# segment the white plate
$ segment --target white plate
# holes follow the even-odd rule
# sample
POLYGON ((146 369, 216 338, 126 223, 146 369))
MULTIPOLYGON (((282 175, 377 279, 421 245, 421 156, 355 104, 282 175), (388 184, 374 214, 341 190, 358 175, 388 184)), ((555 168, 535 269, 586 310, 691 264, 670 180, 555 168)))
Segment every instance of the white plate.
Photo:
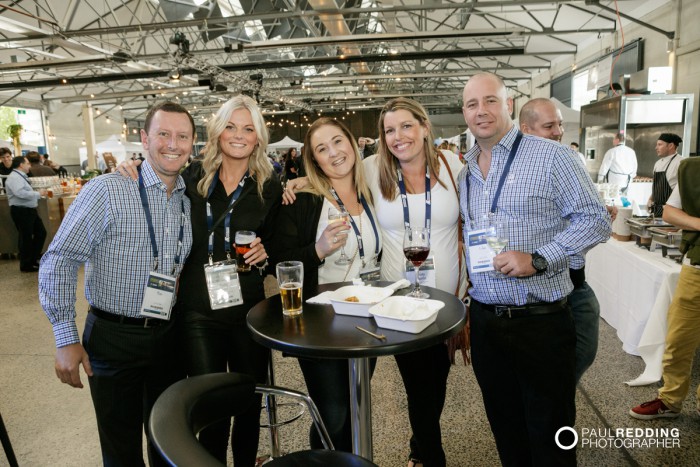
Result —
POLYGON ((424 299, 419 299, 403 296, 388 297, 387 299, 373 306, 369 309, 369 313, 373 316, 379 327, 416 334, 421 332, 435 321, 439 310, 445 306, 444 302, 436 300, 424 299))
POLYGON ((335 312, 339 314, 364 317, 370 317, 369 308, 373 305, 380 302, 393 294, 394 290, 386 288, 379 287, 359 286, 352 285, 341 287, 332 293, 329 298, 333 307, 335 312), (345 299, 350 297, 355 297, 360 301, 356 302, 350 302, 345 299))

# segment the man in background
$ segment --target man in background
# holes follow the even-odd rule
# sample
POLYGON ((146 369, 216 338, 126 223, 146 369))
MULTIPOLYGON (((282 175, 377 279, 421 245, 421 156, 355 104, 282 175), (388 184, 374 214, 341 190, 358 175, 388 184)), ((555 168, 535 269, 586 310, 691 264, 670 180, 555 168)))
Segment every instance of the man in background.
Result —
MULTIPOLYGON (((104 466, 143 466, 143 431, 148 435, 148 421, 152 405, 165 389, 183 376, 177 357, 176 332, 170 317, 177 281, 192 244, 189 200, 185 195, 185 184, 179 172, 189 158, 195 138, 195 124, 190 114, 179 104, 165 102, 152 107, 147 114, 141 136, 147 155, 137 183, 116 173, 97 177, 86 184, 73 203, 42 260, 39 278, 39 299, 52 326, 56 343, 55 371, 61 382, 82 389, 80 365, 88 376, 90 391, 96 416, 104 466), (79 267, 85 265, 85 293, 90 305, 81 344, 76 322, 76 291, 79 267)), ((149 465, 167 465, 148 442, 149 465)))
POLYGON ((613 148, 609 149, 605 154, 599 170, 598 179, 598 183, 604 182, 616 185, 620 188, 620 192, 624 194, 627 190, 630 183, 636 176, 637 169, 638 165, 635 151, 624 144, 625 138, 623 133, 617 132, 613 139, 613 148))
POLYGON ((586 164, 586 158, 584 154, 580 152, 580 148, 578 143, 576 142, 571 142, 570 144, 570 148, 576 153, 583 163, 585 167, 586 164))
MULTIPOLYGON (((9 176, 12 171, 12 153, 10 149, 5 147, 0 147, 0 175, 9 176)), ((2 186, 4 186, 5 180, 5 176, 2 179, 2 186)))
POLYGON ((656 217, 662 217, 665 204, 677 184, 677 175, 679 166, 682 158, 677 153, 678 147, 682 143, 682 139, 678 135, 671 133, 662 133, 659 137, 656 143, 656 152, 659 159, 654 166, 654 174, 652 188, 652 193, 648 201, 647 206, 648 212, 656 217))
POLYGON ((18 246, 21 272, 37 272, 39 268, 38 264, 47 234, 46 230, 37 210, 39 198, 46 194, 46 190, 34 191, 28 180, 28 175, 31 165, 25 156, 19 156, 12 159, 12 172, 8 177, 5 185, 11 217, 18 231, 18 246))
MULTIPOLYGON (((568 301, 571 308, 575 324, 576 336, 576 362, 575 375, 577 384, 584 372, 588 369, 595 359, 598 345, 600 306, 594 292, 586 282, 585 277, 585 254, 580 254, 576 256, 577 269, 570 265, 569 274, 574 288, 568 297, 568 301)), ((519 120, 521 131, 526 134, 530 134, 555 141, 560 142, 564 131, 563 122, 560 110, 548 99, 538 98, 529 101, 522 107, 519 116, 519 120)))
POLYGON ((55 172, 50 167, 43 165, 41 159, 41 155, 35 151, 31 151, 27 153, 26 157, 30 164, 29 176, 34 177, 47 177, 55 176, 55 172))
POLYGON ((358 148, 361 158, 365 158, 374 154, 374 148, 375 142, 372 138, 366 137, 358 137, 358 148))

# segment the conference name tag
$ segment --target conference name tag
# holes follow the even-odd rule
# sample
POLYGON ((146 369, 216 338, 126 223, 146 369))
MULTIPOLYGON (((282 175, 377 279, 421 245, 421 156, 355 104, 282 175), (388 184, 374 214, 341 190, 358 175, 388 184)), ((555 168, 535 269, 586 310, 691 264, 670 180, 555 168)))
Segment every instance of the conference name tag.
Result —
POLYGON ((493 263, 493 259, 495 255, 492 249, 488 246, 486 238, 486 229, 480 229, 467 232, 467 243, 469 259, 469 272, 472 274, 486 272, 494 270, 493 263))
POLYGON ((205 274, 210 303, 212 310, 220 309, 243 304, 243 300, 238 272, 237 263, 234 259, 222 261, 204 265, 205 274))
MULTIPOLYGON (((419 268, 418 279, 419 284, 422 285, 435 288, 436 286, 436 275, 434 261, 434 256, 429 256, 419 268)), ((405 268, 405 276, 412 284, 415 283, 415 276, 413 263, 407 260, 406 259, 405 268)))
POLYGON ((140 312, 140 316, 165 320, 169 321, 174 300, 177 282, 177 278, 151 271, 149 275, 140 312))

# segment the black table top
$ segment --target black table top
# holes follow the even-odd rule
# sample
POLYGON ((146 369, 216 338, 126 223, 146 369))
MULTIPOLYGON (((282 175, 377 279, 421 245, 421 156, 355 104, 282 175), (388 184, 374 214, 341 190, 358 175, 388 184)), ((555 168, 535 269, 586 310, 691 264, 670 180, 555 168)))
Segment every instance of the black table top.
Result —
MULTIPOLYGON (((464 304, 454 295, 435 288, 420 286, 430 294, 430 299, 439 300, 445 303, 445 307, 438 311, 437 320, 420 333, 415 334, 379 328, 372 317, 358 317, 336 314, 331 305, 303 304, 303 313, 295 317, 287 317, 282 314, 280 295, 275 295, 255 305, 247 315, 247 324, 254 340, 267 347, 297 356, 323 358, 359 358, 398 354, 422 349, 438 343, 459 332, 466 323, 466 313, 464 304), (379 340, 356 329, 358 325, 370 331, 387 336, 385 340, 379 340)), ((321 284, 317 290, 304 290, 304 296, 310 298, 324 291, 336 289, 348 283, 321 284)), ((412 286, 398 291, 393 295, 404 295, 412 291, 412 286)), ((389 282, 378 282, 377 286, 389 285, 389 282)))

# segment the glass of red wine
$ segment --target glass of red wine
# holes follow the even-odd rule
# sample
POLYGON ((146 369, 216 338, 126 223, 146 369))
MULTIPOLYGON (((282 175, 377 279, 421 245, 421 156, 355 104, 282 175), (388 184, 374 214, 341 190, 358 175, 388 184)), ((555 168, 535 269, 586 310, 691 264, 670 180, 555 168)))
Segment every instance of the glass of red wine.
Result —
POLYGON ((413 264, 415 277, 414 282, 414 290, 406 296, 417 298, 428 298, 429 295, 421 290, 419 284, 419 268, 427 258, 430 250, 430 231, 426 228, 406 228, 403 241, 403 249, 405 257, 413 264))

